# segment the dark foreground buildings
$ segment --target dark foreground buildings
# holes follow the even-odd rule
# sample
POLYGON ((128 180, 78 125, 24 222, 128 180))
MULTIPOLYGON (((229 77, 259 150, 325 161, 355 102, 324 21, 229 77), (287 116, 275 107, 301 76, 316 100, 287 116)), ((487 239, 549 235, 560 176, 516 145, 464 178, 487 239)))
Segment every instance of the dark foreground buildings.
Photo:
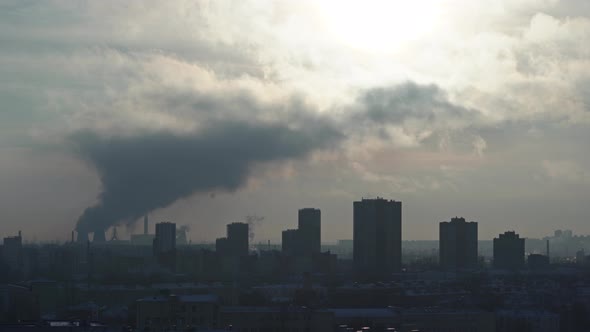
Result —
POLYGON ((358 276, 371 276, 380 275, 401 271, 401 234, 402 212, 402 203, 394 200, 386 200, 382 198, 375 199, 364 199, 353 203, 354 214, 353 215, 353 256, 355 272, 358 276))
POLYGON ((455 217, 449 222, 441 222, 439 226, 439 244, 440 266, 444 269, 448 270, 463 269, 472 269, 477 267, 478 259, 478 230, 476 222, 466 222, 464 218, 455 217))
POLYGON ((493 243, 493 267, 497 269, 514 270, 518 270, 523 268, 525 264, 525 239, 520 237, 513 231, 510 231, 500 234, 498 238, 494 238, 493 243))

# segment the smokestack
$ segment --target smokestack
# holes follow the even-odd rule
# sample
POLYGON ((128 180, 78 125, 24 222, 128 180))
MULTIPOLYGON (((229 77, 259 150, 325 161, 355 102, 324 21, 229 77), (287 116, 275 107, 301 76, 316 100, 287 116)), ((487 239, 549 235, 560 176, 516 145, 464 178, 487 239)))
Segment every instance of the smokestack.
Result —
POLYGON ((548 260, 550 256, 549 241, 548 239, 546 242, 546 254, 548 258, 548 260))
POLYGON ((94 235, 93 242, 98 243, 102 243, 106 242, 106 238, 105 231, 103 230, 96 230, 94 233, 94 235))
POLYGON ((148 215, 144 216, 144 235, 147 235, 148 233, 148 216, 146 216, 148 215))
POLYGON ((74 235, 74 231, 72 231, 71 234, 71 243, 74 243, 75 240, 74 235))
POLYGON ((22 233, 20 229, 18 232, 18 237, 21 238, 22 238, 22 233))

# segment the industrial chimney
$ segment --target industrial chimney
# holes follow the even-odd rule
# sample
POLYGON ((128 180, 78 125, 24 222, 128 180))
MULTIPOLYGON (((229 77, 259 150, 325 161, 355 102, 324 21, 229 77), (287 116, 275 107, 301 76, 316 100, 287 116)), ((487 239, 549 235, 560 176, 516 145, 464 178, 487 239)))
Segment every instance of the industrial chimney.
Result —
POLYGON ((146 216, 148 215, 144 216, 144 235, 147 235, 148 233, 148 216, 146 216))

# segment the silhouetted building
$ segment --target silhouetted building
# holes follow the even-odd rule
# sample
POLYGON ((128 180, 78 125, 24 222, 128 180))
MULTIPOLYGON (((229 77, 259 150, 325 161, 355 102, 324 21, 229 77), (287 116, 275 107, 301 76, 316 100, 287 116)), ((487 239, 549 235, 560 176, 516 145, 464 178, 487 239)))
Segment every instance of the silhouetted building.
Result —
POLYGON ((307 255, 319 254, 321 250, 321 212, 319 209, 311 208, 306 208, 298 210, 298 237, 300 242, 302 254, 307 255))
POLYGON ((354 203, 353 230, 353 259, 356 272, 363 275, 372 275, 376 274, 396 272, 401 270, 401 234, 402 212, 402 203, 394 200, 386 200, 381 197, 376 199, 363 199, 354 203))
POLYGON ((249 225, 246 223, 235 222, 227 225, 227 236, 230 250, 233 255, 240 256, 247 256, 249 252, 249 225))
POLYGON ((525 239, 520 237, 513 230, 499 235, 499 237, 493 239, 493 264, 494 268, 498 269, 517 270, 523 268, 525 264, 525 239))
POLYGON ((217 253, 221 255, 230 255, 229 243, 228 238, 224 237, 225 238, 218 238, 216 239, 215 248, 217 253))
POLYGON ((455 217, 449 222, 441 222, 439 226, 439 244, 440 264, 443 269, 451 269, 473 268, 477 267, 478 259, 478 231, 476 222, 466 222, 464 218, 455 217))
POLYGON ((169 253, 174 251, 176 247, 176 224, 169 222, 156 223, 156 233, 153 242, 154 253, 157 254, 169 253))
POLYGON ((298 237, 299 231, 296 229, 289 229, 291 230, 286 230, 282 232, 282 250, 283 254, 293 256, 300 252, 299 247, 299 241, 298 237))
POLYGON ((168 268, 173 271, 176 269, 176 224, 169 222, 156 223, 156 233, 153 242, 153 249, 154 255, 160 265, 168 268))
POLYGON ((216 239, 216 250, 220 255, 237 257, 248 256, 249 252, 249 225, 246 223, 235 222, 227 225, 227 236, 224 238, 220 238, 216 239))
POLYGON ((21 270, 23 263, 23 252, 21 232, 19 230, 19 236, 7 237, 3 238, 2 256, 5 262, 7 263, 11 270, 17 271, 21 270))

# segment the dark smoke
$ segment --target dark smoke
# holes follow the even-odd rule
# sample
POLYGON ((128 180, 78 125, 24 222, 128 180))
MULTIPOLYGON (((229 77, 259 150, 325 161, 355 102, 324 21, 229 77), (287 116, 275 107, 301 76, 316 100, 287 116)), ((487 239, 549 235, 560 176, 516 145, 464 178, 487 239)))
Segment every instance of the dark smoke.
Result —
POLYGON ((342 135, 328 124, 313 123, 300 129, 293 129, 281 124, 250 124, 230 122, 221 122, 211 126, 207 129, 193 134, 151 133, 127 137, 117 137, 103 138, 92 132, 79 133, 72 138, 77 148, 77 154, 92 165, 98 172, 102 186, 98 205, 87 208, 78 220, 77 231, 90 232, 106 229, 116 224, 131 223, 152 210, 167 207, 179 199, 200 192, 209 192, 217 190, 232 191, 245 184, 254 166, 259 163, 303 158, 314 150, 328 148, 339 141, 342 135))

